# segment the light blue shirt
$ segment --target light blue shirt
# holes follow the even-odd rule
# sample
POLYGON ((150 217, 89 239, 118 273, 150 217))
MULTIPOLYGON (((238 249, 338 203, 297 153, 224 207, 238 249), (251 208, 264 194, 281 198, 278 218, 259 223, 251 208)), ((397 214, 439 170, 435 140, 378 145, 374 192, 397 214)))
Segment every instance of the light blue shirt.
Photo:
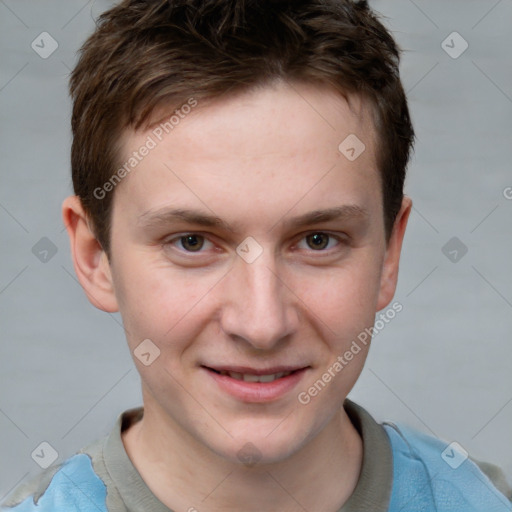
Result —
MULTIPOLYGON (((446 443, 401 424, 385 423, 379 426, 361 406, 347 401, 345 407, 350 413, 352 421, 357 420, 363 440, 365 473, 373 476, 360 478, 357 492, 338 512, 372 512, 377 511, 400 512, 512 512, 512 505, 508 498, 498 490, 489 479, 458 445, 446 443), (384 479, 367 469, 379 466, 384 479), (356 494, 364 500, 354 500, 356 494)), ((109 437, 104 441, 97 441, 90 450, 86 448, 57 467, 47 469, 37 485, 24 487, 10 503, 0 510, 6 512, 123 512, 127 511, 164 512, 169 510, 151 492, 133 466, 126 453, 121 438, 121 425, 140 418, 141 408, 123 413, 109 437)))

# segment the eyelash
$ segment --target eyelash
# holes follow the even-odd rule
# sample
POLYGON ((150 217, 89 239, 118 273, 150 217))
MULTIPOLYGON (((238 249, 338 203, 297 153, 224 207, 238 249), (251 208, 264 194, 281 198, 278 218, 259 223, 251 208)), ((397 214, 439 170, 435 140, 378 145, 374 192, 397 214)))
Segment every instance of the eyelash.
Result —
MULTIPOLYGON (((301 236, 298 243, 294 244, 294 248, 300 241, 304 240, 310 236, 318 234, 328 236, 329 238, 327 245, 331 242, 329 241, 334 240, 338 242, 338 247, 347 244, 347 240, 343 237, 328 232, 320 231, 311 231, 301 236)), ((187 236, 196 236, 204 238, 205 242, 213 244, 206 235, 196 232, 185 232, 163 242, 162 246, 174 246, 187 236)), ((337 248, 332 249, 317 249, 319 250, 309 249, 309 252, 320 254, 329 254, 337 248)), ((201 250, 197 251, 189 251, 182 248, 178 251, 188 255, 199 254, 197 255, 204 254, 206 251, 201 250)))
MULTIPOLYGON (((195 236, 202 237, 208 242, 213 244, 213 242, 209 241, 208 238, 204 235, 200 233, 192 232, 187 232, 174 237, 164 242, 164 246, 170 245, 174 245, 174 242, 179 242, 184 238, 188 236, 195 236)), ((196 252, 192 251, 188 251, 184 249, 180 249, 180 252, 183 252, 187 254, 200 254, 206 252, 202 250, 196 252)))
POLYGON ((310 236, 318 234, 323 235, 329 237, 329 241, 327 242, 327 246, 329 246, 330 241, 334 240, 339 243, 335 248, 327 249, 321 249, 317 250, 311 249, 308 250, 314 253, 326 253, 330 254, 334 250, 339 249, 342 245, 346 244, 346 239, 344 239, 340 236, 335 235, 327 232, 319 231, 314 231, 306 234, 301 237, 299 241, 304 240, 310 236))

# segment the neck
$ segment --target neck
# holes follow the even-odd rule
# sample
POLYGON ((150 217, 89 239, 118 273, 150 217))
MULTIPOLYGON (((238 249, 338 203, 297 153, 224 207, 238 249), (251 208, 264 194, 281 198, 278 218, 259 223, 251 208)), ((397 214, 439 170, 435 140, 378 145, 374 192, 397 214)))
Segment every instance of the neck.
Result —
POLYGON ((287 512, 314 510, 337 512, 347 500, 355 488, 361 468, 363 451, 362 441, 343 408, 339 409, 326 426, 315 437, 286 459, 274 464, 257 464, 250 467, 227 460, 210 450, 172 421, 161 421, 161 414, 150 414, 146 405, 143 419, 125 431, 122 435, 127 454, 143 479, 156 497, 171 510, 226 512, 234 511, 257 512, 272 510, 287 512))

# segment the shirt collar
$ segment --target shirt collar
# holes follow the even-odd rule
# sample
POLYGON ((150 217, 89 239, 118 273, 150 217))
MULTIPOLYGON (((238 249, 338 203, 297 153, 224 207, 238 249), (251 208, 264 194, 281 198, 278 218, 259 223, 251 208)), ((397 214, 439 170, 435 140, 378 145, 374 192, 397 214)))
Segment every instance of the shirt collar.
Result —
MULTIPOLYGON (((389 505, 393 480, 393 464, 391 446, 387 435, 382 425, 378 424, 365 409, 346 398, 344 405, 345 411, 363 440, 363 460, 360 474, 356 487, 348 500, 338 512, 358 512, 362 510, 370 510, 374 512, 387 512, 389 505)), ((168 508, 153 494, 136 469, 127 454, 120 433, 141 419, 143 415, 143 407, 126 410, 119 416, 113 429, 107 438, 104 447, 104 459, 106 467, 118 491, 128 510, 133 511, 170 512, 168 508)))

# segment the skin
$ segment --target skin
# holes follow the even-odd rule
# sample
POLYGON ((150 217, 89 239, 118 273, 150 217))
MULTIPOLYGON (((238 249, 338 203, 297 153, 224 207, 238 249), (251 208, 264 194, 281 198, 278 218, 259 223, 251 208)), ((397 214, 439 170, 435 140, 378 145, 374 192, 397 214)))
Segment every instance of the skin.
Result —
MULTIPOLYGON (((143 159, 115 189, 110 261, 97 242, 78 198, 72 195, 63 202, 63 216, 70 238, 75 271, 91 303, 106 312, 121 311, 131 352, 148 337, 160 350, 160 356, 148 367, 133 357, 141 377, 145 417, 122 435, 129 457, 154 494, 172 510, 224 511, 305 510, 337 511, 354 491, 362 463, 362 441, 341 405, 362 371, 368 348, 363 348, 306 406, 297 401, 298 392, 306 391, 350 346, 360 332, 373 325, 376 312, 388 307, 395 291, 402 242, 412 201, 405 197, 389 241, 385 238, 381 188, 374 155, 375 133, 366 104, 352 96, 348 102, 329 88, 280 83, 198 106, 143 159), (223 363, 261 368, 284 364, 309 366, 297 387, 277 400, 261 403, 240 400, 224 393, 203 366, 223 363), (153 212, 167 207, 195 209, 236 225, 234 232, 219 226, 207 227, 182 221, 146 225, 153 212), (307 212, 344 205, 358 206, 365 213, 293 228, 286 222, 307 212), (366 149, 355 161, 349 161, 337 148, 351 132, 364 142, 366 149), (235 252, 238 245, 251 235, 264 251, 254 262, 248 263, 235 252), (258 463, 244 466, 236 454, 249 441, 258 450, 258 463), (195 252, 179 237, 190 233, 198 234, 195 252), (320 233, 321 249, 311 242, 313 233, 320 233)), ((152 132, 126 130, 123 141, 124 157, 141 146, 152 132)))

